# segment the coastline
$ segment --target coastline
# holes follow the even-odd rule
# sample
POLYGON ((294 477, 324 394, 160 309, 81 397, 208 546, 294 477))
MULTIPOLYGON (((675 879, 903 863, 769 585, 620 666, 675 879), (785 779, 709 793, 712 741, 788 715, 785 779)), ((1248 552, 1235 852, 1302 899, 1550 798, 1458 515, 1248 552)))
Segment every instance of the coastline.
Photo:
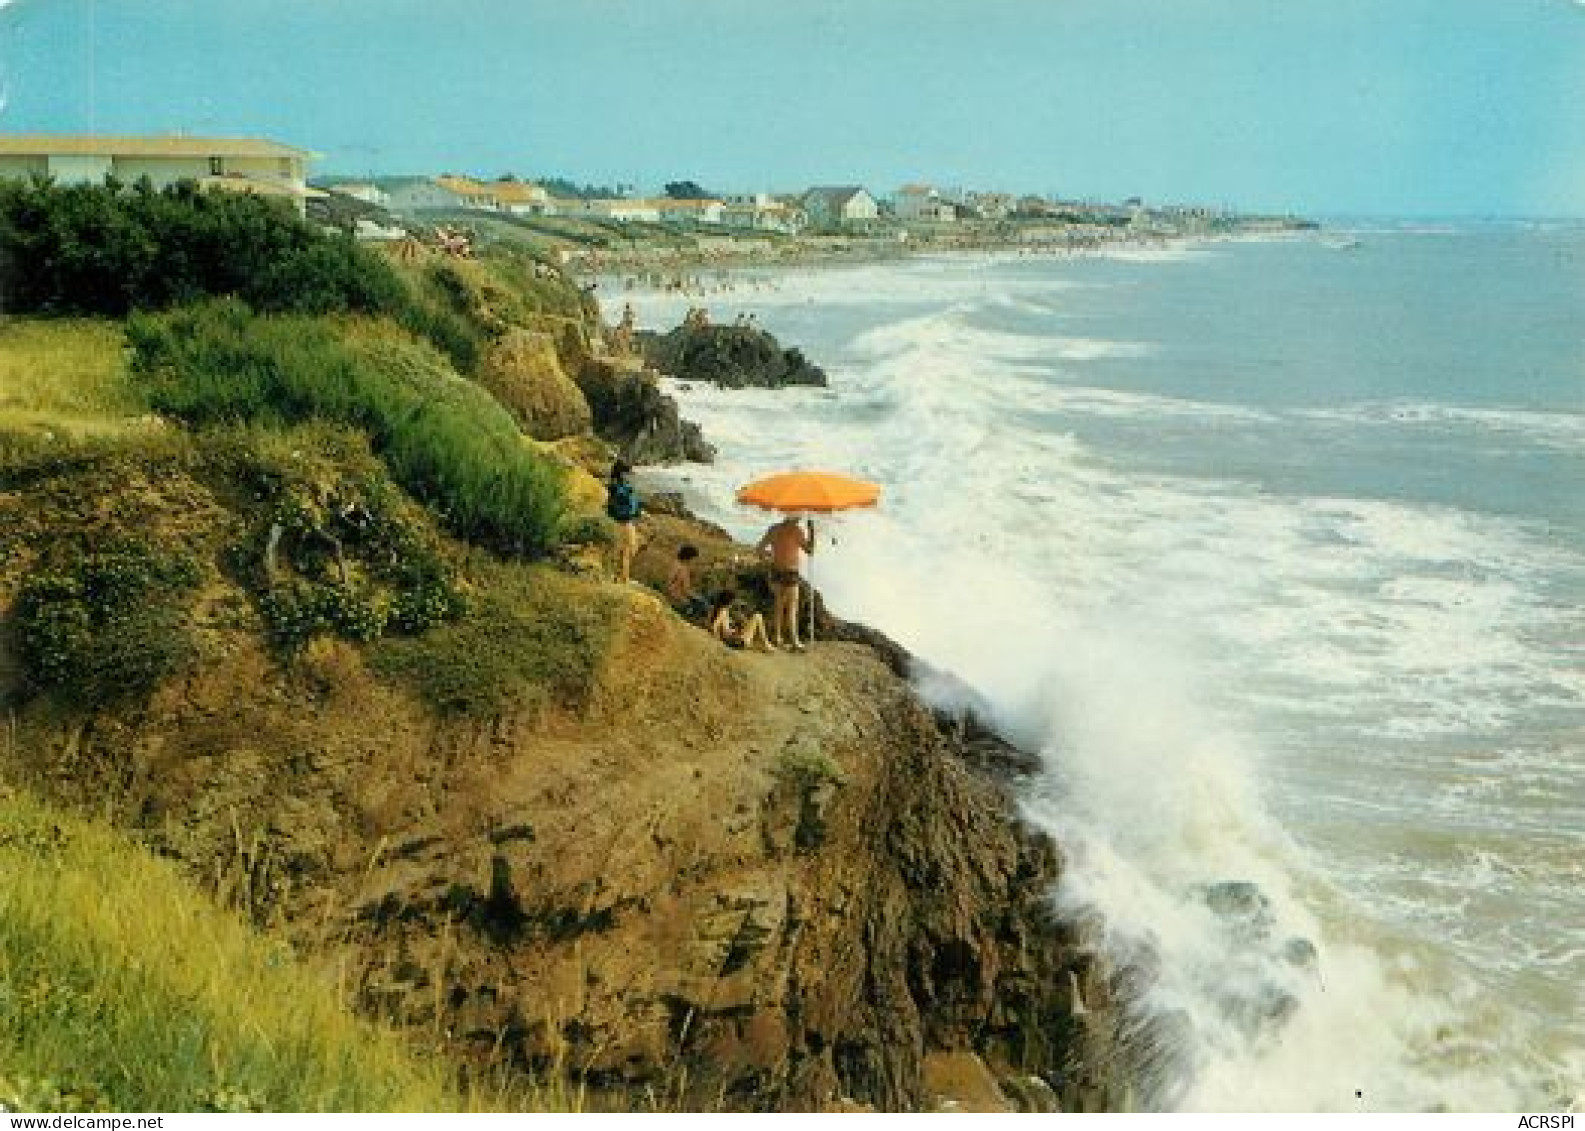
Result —
MULTIPOLYGON (((993 378, 1004 376, 1008 379, 998 387, 1003 394, 1022 388, 1012 383, 1020 376, 1021 365, 1030 355, 1030 339, 1010 336, 1019 332, 1030 333, 1030 327, 1014 321, 1014 313, 1027 314, 1031 320, 1043 316, 1047 308, 1039 305, 1042 301, 1071 310, 1077 305, 1068 291, 1056 295, 1016 293, 1014 305, 993 301, 977 278, 957 278, 944 288, 940 314, 933 312, 920 313, 926 304, 922 300, 884 315, 884 319, 899 324, 895 332, 889 328, 881 334, 869 335, 875 324, 852 315, 850 308, 872 292, 880 292, 887 302, 895 301, 904 291, 904 286, 893 287, 886 281, 893 276, 889 270, 853 280, 853 286, 847 283, 826 287, 816 282, 788 286, 783 293, 775 293, 775 288, 764 297, 764 305, 756 307, 755 297, 745 296, 740 300, 747 309, 756 309, 760 319, 769 323, 780 332, 784 328, 776 315, 777 310, 786 312, 788 326, 796 326, 800 329, 792 340, 813 351, 824 360, 832 357, 833 342, 845 343, 863 338, 861 347, 851 350, 841 347, 836 351, 841 357, 841 363, 833 372, 846 372, 854 395, 847 404, 861 408, 857 414, 863 422, 853 424, 854 433, 835 439, 831 430, 845 427, 840 399, 833 394, 793 394, 796 399, 778 404, 758 394, 717 393, 696 384, 688 393, 695 401, 691 412, 687 396, 677 395, 685 411, 706 423, 707 428, 719 426, 721 437, 731 437, 731 442, 723 445, 723 459, 728 463, 726 474, 739 476, 736 481, 786 461, 789 455, 803 451, 820 452, 839 469, 856 460, 853 469, 870 478, 879 478, 874 471, 885 463, 880 455, 867 445, 889 443, 901 459, 908 460, 930 445, 932 440, 944 443, 948 452, 960 451, 958 444, 975 444, 984 436, 985 422, 999 420, 998 409, 1006 409, 1007 405, 980 404, 960 382, 949 380, 973 372, 982 374, 986 402, 997 400, 997 394, 989 387, 993 378), (809 332, 812 327, 818 327, 825 312, 822 303, 825 298, 831 299, 833 308, 842 312, 834 338, 817 341, 809 332), (885 407, 885 417, 895 417, 894 434, 888 438, 874 415, 862 410, 872 405, 885 407), (974 305, 976 294, 986 298, 973 313, 986 316, 973 321, 965 314, 964 305, 974 305), (857 431, 867 428, 874 439, 856 443, 857 431), (938 429, 931 427, 931 416, 948 422, 938 429), (809 416, 800 427, 792 418, 795 413, 809 416), (806 293, 814 295, 814 306, 806 306, 806 293), (994 351, 999 348, 1006 351, 999 359, 994 351), (764 465, 754 462, 756 456, 765 461, 764 465), (1027 298, 1030 304, 1026 309, 1023 302, 1027 298), (977 410, 983 407, 983 417, 977 410)), ((1292 890, 1277 868, 1263 872, 1249 865, 1250 857, 1235 857, 1245 863, 1234 865, 1233 869, 1194 875, 1199 870, 1191 860, 1181 871, 1166 873, 1175 877, 1188 873, 1184 887, 1189 890, 1194 885, 1241 881, 1246 878, 1261 884, 1263 895, 1250 894, 1249 912, 1253 914, 1268 901, 1279 925, 1270 929, 1286 932, 1293 931, 1294 954, 1309 953, 1307 948, 1297 944, 1311 939, 1329 948, 1321 952, 1326 965, 1327 991, 1317 992, 1313 974, 1284 983, 1294 996, 1290 1004, 1280 995, 1273 995, 1269 1002, 1279 1015, 1273 1024, 1285 1024, 1288 1010, 1298 1008, 1290 1043, 1295 1047, 1303 1047, 1328 1030, 1345 1031, 1341 1026, 1346 1017, 1349 1001, 1363 998, 1387 1004, 1371 1027, 1368 1038, 1382 1055, 1378 1058, 1365 1057, 1361 1054, 1340 1055, 1328 1060, 1327 1067, 1335 1076, 1329 1094, 1350 1102, 1356 1084, 1350 1084, 1346 1090, 1339 1089, 1345 1072, 1367 1082, 1364 1091, 1386 1106, 1412 1107, 1418 1104, 1448 1103, 1455 1107, 1478 1106, 1482 1101, 1478 1098, 1486 1095, 1488 1103, 1493 1102, 1490 1097, 1517 1097, 1529 1094, 1528 1089, 1540 1087, 1538 1094, 1545 1095, 1546 1077, 1525 1079, 1523 1074, 1529 1066, 1528 1056, 1539 1051, 1521 1044, 1511 1046, 1512 1055, 1505 1057, 1500 1045, 1484 1051, 1490 1058, 1480 1061, 1478 1074, 1457 1072, 1444 1076, 1450 1066, 1442 1058, 1456 1055, 1453 1051, 1462 1036, 1456 1020, 1438 1015, 1439 1005, 1420 994, 1420 983, 1401 977, 1401 970, 1392 965, 1405 940, 1371 927, 1356 929, 1347 922, 1341 910, 1360 900, 1359 906, 1368 911, 1370 907, 1364 892, 1355 892, 1348 887, 1348 872, 1339 873, 1335 880, 1340 887, 1323 899, 1311 904, 1294 896, 1315 895, 1314 891, 1292 890), (1307 919, 1312 924, 1318 916, 1327 925, 1318 931, 1316 927, 1303 925, 1307 919), (1408 1060, 1406 1054, 1417 1059, 1408 1060)), ((1222 762, 1219 751, 1213 750, 1201 735, 1194 733, 1199 716, 1175 716, 1174 720, 1186 723, 1186 733, 1163 736, 1135 732, 1127 726, 1128 719, 1115 720, 1125 725, 1113 728, 1119 738, 1145 745, 1159 738, 1162 756, 1175 765, 1187 763, 1193 765, 1205 759, 1208 780, 1214 785, 1236 787, 1250 784, 1250 778, 1240 776, 1244 769, 1222 762), (1224 779, 1221 775, 1230 770, 1234 772, 1234 778, 1224 779), (1193 754, 1194 758, 1186 759, 1180 755, 1193 754)), ((1344 554, 1357 563, 1349 566, 1350 571, 1367 569, 1365 562, 1375 560, 1375 555, 1385 555, 1383 561, 1398 562, 1413 549, 1394 539, 1379 541, 1373 538, 1354 549, 1345 550, 1340 546, 1357 547, 1356 539, 1344 544, 1327 542, 1330 520, 1318 532, 1314 526, 1318 512, 1305 505, 1302 496, 1295 504, 1305 522, 1293 529, 1294 544, 1318 552, 1327 562, 1337 558, 1340 563, 1344 554), (1314 544, 1317 538, 1322 541, 1318 549, 1314 544)), ((1367 261, 1359 257, 1335 255, 1332 249, 1316 248, 1293 248, 1247 249, 1248 261, 1261 267, 1262 277, 1273 270, 1272 264, 1307 257, 1314 270, 1325 272, 1324 278, 1329 281, 1338 275, 1359 270, 1362 265, 1375 269, 1378 262, 1385 257, 1379 254, 1367 261)), ((1106 413, 1113 419, 1125 409, 1135 418, 1156 410, 1171 412, 1176 420, 1192 419, 1198 404, 1188 400, 1155 401, 1107 399, 1102 395, 1086 395, 1086 399, 1074 399, 1067 393, 1070 386, 1059 378, 1054 384, 1071 406, 1070 415, 1082 419, 1086 412, 1106 413)), ((901 531, 890 527, 893 516, 888 514, 879 521, 886 528, 881 531, 883 546, 870 545, 871 554, 867 558, 861 553, 849 559, 853 566, 884 570, 894 585, 906 593, 916 591, 915 578, 908 579, 895 555, 906 557, 918 544, 900 540, 901 531)), ((1345 522, 1353 514, 1375 517, 1386 513, 1409 515, 1410 505, 1420 503, 1416 498, 1391 495, 1361 498, 1356 502, 1333 498, 1328 493, 1324 502, 1326 514, 1335 513, 1345 522)), ((1447 523, 1446 535, 1459 540, 1443 551, 1451 556, 1449 560, 1459 560, 1467 553, 1470 561, 1484 561, 1488 552, 1473 541, 1465 548, 1466 537, 1479 527, 1465 529, 1462 521, 1433 498, 1425 501, 1436 504, 1426 517, 1439 524, 1447 523)), ((1272 1084, 1249 1085, 1258 1095, 1280 1099, 1284 1095, 1298 1095, 1306 1097, 1302 1102, 1322 1108, 1333 1101, 1319 1095, 1321 1089, 1308 1089, 1299 1085, 1294 1054, 1278 1056, 1275 1067, 1286 1068, 1288 1092, 1272 1084)), ((930 475, 914 460, 903 464, 921 480, 915 486, 915 495, 923 492, 935 499, 951 497, 952 490, 963 488, 965 479, 977 470, 972 466, 960 468, 957 474, 930 475)), ((1294 411, 1278 409, 1258 414, 1249 412, 1240 428, 1264 429, 1291 417, 1306 422, 1306 427, 1331 435, 1334 426, 1318 413, 1312 413, 1307 404, 1294 411)), ((1277 517, 1276 509, 1284 500, 1252 499, 1235 484, 1226 493, 1225 504, 1242 508, 1250 504, 1258 509, 1252 518, 1262 523, 1277 517)), ((730 510, 730 491, 723 492, 724 478, 715 472, 702 471, 692 489, 703 495, 712 495, 723 514, 730 510)), ((1211 1105, 1237 1102, 1229 1097, 1240 1095, 1238 1082, 1230 1073, 1223 1073, 1218 1082, 1219 1089, 1197 1095, 1194 1102, 1211 1105)), ((960 589, 972 570, 954 571, 933 558, 928 584, 960 589)), ((1143 778, 1137 785, 1147 801, 1166 800, 1167 806, 1162 812, 1163 821, 1196 819, 1197 814, 1179 814, 1171 796, 1156 797, 1160 791, 1143 778)), ((1380 594, 1370 585, 1368 576, 1365 580, 1364 598, 1382 604, 1381 613, 1395 624, 1399 615, 1388 594, 1380 594)), ((1184 443, 1207 444, 1205 434, 1174 425, 1174 431, 1168 434, 1184 443)), ((1460 956, 1450 953, 1439 968, 1438 976, 1457 977, 1460 956)), ((991 665, 987 670, 1009 676, 1008 687, 1021 688, 1025 673, 1010 671, 1005 664, 1000 668, 991 665)), ((1220 1032, 1213 1037, 1228 1040, 1220 1051, 1225 1053, 1230 1049, 1240 1055, 1242 1037, 1235 1033, 1220 1032)), ((1219 984, 1212 979, 1212 991, 1226 994, 1238 1011, 1245 1008, 1235 1004, 1239 987, 1219 984)), ((1232 419, 1219 404, 1205 405, 1207 417, 1221 423, 1232 419)), ((1172 269, 1183 287, 1194 286, 1200 276, 1198 272, 1172 269)), ((867 617, 877 609, 891 608, 896 611, 894 606, 872 604, 865 605, 845 604, 846 609, 861 608, 860 614, 867 617)), ((990 621, 1004 630, 1013 630, 1015 625, 1026 625, 1038 635, 1042 631, 1027 620, 1012 622, 990 621)), ((1108 478, 1108 496, 1094 501, 1109 510, 1117 488, 1116 481, 1108 478)), ((1097 822, 1088 829, 1100 843, 1101 851, 1105 850, 1105 834, 1108 827, 1097 822)), ((889 628, 906 624, 918 627, 918 621, 887 619, 881 616, 874 622, 889 628)), ((1114 321, 1110 333, 1101 332, 1097 338, 1126 337, 1130 331, 1118 327, 1124 324, 1114 321)), ((1251 833, 1258 833, 1269 812, 1254 812, 1256 820, 1244 827, 1251 833)), ((681 306, 678 296, 661 294, 663 309, 669 312, 681 306)), ((1398 567, 1398 572, 1412 575, 1427 567, 1411 560, 1398 567)), ((1303 557, 1294 559, 1297 564, 1290 566, 1285 554, 1283 562, 1271 564, 1287 569, 1304 570, 1303 557)), ((1173 914, 1203 915, 1205 908, 1173 908, 1173 914)), ((1474 430, 1479 422, 1458 420, 1457 427, 1460 433, 1474 430)), ((948 523, 940 527, 929 523, 928 530, 935 536, 954 529, 948 523)), ((922 512, 916 508, 907 516, 900 513, 894 518, 901 521, 923 518, 922 512)), ((1428 430, 1425 425, 1405 420, 1405 429, 1420 433, 1428 430)), ((857 552, 860 539, 851 531, 843 540, 857 552)), ((1118 750, 1117 755, 1121 765, 1135 765, 1129 758, 1130 751, 1118 750)), ((1074 522, 1087 517, 1099 519, 1102 514, 1085 511, 1074 514, 1074 522)), ((1236 966, 1242 963, 1244 955, 1230 954, 1225 957, 1236 966)), ((924 285, 924 281, 910 273, 909 294, 914 285, 924 285)), ((1153 923, 1148 915, 1143 920, 1144 926, 1152 928, 1164 920, 1158 917, 1153 923)), ((1528 1030, 1521 1027, 1512 1033, 1517 1038, 1528 1039, 1528 1030)), ((1071 365, 1062 365, 1067 374, 1077 375, 1083 371, 1071 365)), ((1505 419, 1491 422, 1494 428, 1499 424, 1506 430, 1514 425, 1505 419)), ((1222 816, 1222 805, 1211 805, 1209 815, 1222 816)), ((989 611, 982 608, 974 623, 983 624, 989 611)), ((970 530, 978 528, 979 518, 978 514, 967 523, 970 530)), ((678 468, 675 475, 685 478, 692 477, 686 468, 678 468)), ((1198 498, 1206 497, 1205 481, 1200 480, 1198 498)), ((1089 769, 1105 774, 1111 763, 1089 769)), ((1053 352, 1051 357, 1069 361, 1068 354, 1053 352)), ((1120 275, 1116 272, 1108 272, 1107 282, 1114 282, 1120 275)), ((902 637, 906 643, 926 638, 906 635, 902 637)), ((849 587, 850 595, 866 591, 859 586, 849 587)), ((1059 347, 1069 339, 1054 339, 1053 350, 1059 347)), ((1257 601, 1251 608, 1257 613, 1266 606, 1257 601)), ((1245 249, 1230 249, 1230 254, 1246 255, 1245 249)), ((1071 702, 1064 710, 1073 711, 1082 709, 1071 702)), ((684 390, 668 384, 668 390, 681 394, 684 390)), ((1417 623, 1405 626, 1411 633, 1421 626, 1417 623)), ((722 518, 712 508, 705 512, 711 517, 722 518)), ((1482 1034, 1470 1034, 1467 1039, 1474 1043, 1482 1034)), ((1114 793, 1127 793, 1127 788, 1120 784, 1114 793)), ((1110 827, 1114 830, 1125 827, 1115 820, 1110 827)), ((1543 1003, 1540 1017, 1550 1017, 1543 1003)), ((1361 1032, 1360 1046, 1364 1047, 1367 1035, 1361 1032)), ((1111 655, 1103 648, 1090 650, 1105 655, 1111 655)), ((1164 776, 1167 783, 1175 780, 1168 771, 1164 776)), ((1449 616, 1458 616, 1458 608, 1449 609, 1449 616)), ((1085 346, 1097 346, 1101 343, 1086 340, 1085 346)), ((922 654, 933 655, 929 648, 920 648, 922 654)), ((1094 303, 1081 308, 1088 315, 1094 303)), ((988 680, 984 686, 1003 686, 988 680)), ((995 516, 985 515, 986 521, 995 522, 995 516)), ((1273 830, 1280 839, 1283 830, 1277 828, 1273 830)), ((1543 1048, 1556 1049, 1555 1041, 1543 1048)), ((1071 491, 1063 501, 1073 501, 1071 491)), ((934 280, 935 271, 924 272, 934 280)), ((1366 252, 1382 250, 1368 246, 1366 252)), ((1189 785, 1205 784, 1193 779, 1189 785)), ((1075 384, 1088 384, 1081 377, 1075 384)), ((1026 602, 1033 594, 1023 593, 1026 602)), ((1071 360, 1083 362, 1076 354, 1071 360)), ((1225 889, 1230 898, 1234 889, 1225 889)), ((1067 760, 1069 752, 1063 751, 1063 758, 1067 760)), ((833 562, 833 573, 840 571, 833 562)), ((1217 865, 1206 864, 1207 871, 1217 865)), ((1138 268, 1135 274, 1150 269, 1138 268)), ((1541 1038, 1548 1036, 1542 1027, 1541 1038)), ((1134 692, 1148 689, 1133 687, 1134 692)), ((643 303, 634 302, 643 311, 643 303)), ((1187 928, 1189 922, 1177 924, 1187 928)), ((979 483, 981 479, 975 478, 970 482, 979 483)), ((1016 528, 1027 530, 1026 524, 1016 528)), ((1104 378, 1096 384, 1105 385, 1104 378)), ((991 546, 998 545, 993 537, 991 546)), ((949 542, 954 535, 947 533, 949 542)), ((1234 1063, 1249 1064, 1247 1060, 1234 1063)), ((1212 741, 1223 737, 1217 734, 1212 741)), ((1228 340, 1242 340, 1231 336, 1228 340)), ((1478 500, 1469 500, 1477 506, 1478 500)), ((1158 911, 1170 905, 1163 904, 1158 911)), ((1277 815, 1286 816, 1279 810, 1277 815)))
MULTIPOLYGON (((348 1009, 442 1040, 458 1072, 586 1088, 592 1105, 776 1110, 1100 1109, 1121 1103, 1099 1042, 1108 983, 1098 959, 1051 919, 1046 892, 1062 863, 1049 841, 1022 824, 999 779, 1020 768, 1007 748, 964 720, 935 716, 899 676, 909 659, 871 631, 824 622, 832 637, 802 656, 733 653, 658 597, 669 555, 652 543, 634 572, 649 585, 615 584, 604 559, 601 475, 633 434, 655 442, 662 421, 688 433, 636 358, 591 350, 609 331, 572 285, 509 273, 501 263, 432 264, 469 301, 461 307, 489 344, 473 372, 507 399, 467 398, 520 449, 557 461, 578 524, 543 556, 504 554, 457 537, 438 510, 388 484, 389 467, 358 433, 217 436, 172 424, 155 443, 137 435, 76 451, 41 441, 10 454, 0 508, 22 551, 0 561, 4 612, 48 568, 32 547, 128 544, 157 563, 155 544, 177 546, 198 582, 176 594, 162 629, 193 644, 133 695, 90 698, 78 683, 59 695, 9 650, 0 654, 0 685, 15 719, 1 777, 54 806, 100 812, 241 909, 258 928, 344 969, 348 1009), (312 538, 334 536, 348 574, 367 576, 370 541, 353 541, 342 518, 374 512, 373 495, 396 501, 378 522, 401 523, 405 553, 434 553, 465 598, 442 623, 390 634, 316 620, 288 641, 270 618, 281 592, 347 591, 338 567, 296 554, 312 538), (307 534, 276 536, 285 504, 307 534), (232 614, 198 618, 200 591, 232 614), (330 491, 361 492, 331 510, 330 491), (589 332, 545 334, 545 323, 589 332)), ((418 389, 465 389, 463 372, 391 329, 385 357, 418 389)), ((702 524, 674 515, 662 524, 729 559, 745 550, 702 524)), ((107 383, 134 380, 119 350, 102 350, 107 383)), ((93 1084, 100 1068, 65 1057, 60 1072, 93 1084)), ((111 627, 84 647, 138 651, 111 627)), ((100 343, 65 325, 54 330, 84 351, 100 343)), ((326 329, 318 347, 332 358, 345 346, 326 329)), ((48 601, 75 602, 82 589, 56 586, 48 601)))
POLYGON ((719 235, 698 233, 695 246, 647 244, 562 252, 563 267, 579 278, 622 276, 648 280, 662 287, 672 287, 692 272, 879 264, 933 256, 1066 257, 1098 256, 1230 240, 1291 237, 1316 231, 1313 225, 1244 222, 1220 228, 1123 227, 1094 225, 1000 225, 966 224, 923 232, 916 229, 874 234, 801 235, 759 239, 750 234, 719 235))

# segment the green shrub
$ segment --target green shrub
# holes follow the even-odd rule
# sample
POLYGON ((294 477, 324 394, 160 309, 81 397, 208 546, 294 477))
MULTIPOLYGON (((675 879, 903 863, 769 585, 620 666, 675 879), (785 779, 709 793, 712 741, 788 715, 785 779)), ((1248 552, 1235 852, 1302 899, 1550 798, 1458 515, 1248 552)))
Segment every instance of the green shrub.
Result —
POLYGON ((390 619, 390 605, 380 590, 368 585, 337 585, 299 580, 267 591, 260 597, 260 607, 273 640, 282 651, 295 652, 317 634, 332 633, 359 642, 373 641, 383 634, 390 619))
POLYGON ((0 183, 0 292, 13 312, 122 316, 132 310, 160 309, 210 296, 235 295, 261 310, 318 313, 349 311, 397 313, 409 302, 408 292, 383 258, 357 245, 349 236, 328 233, 298 217, 288 206, 253 195, 199 191, 190 183, 155 192, 145 183, 129 188, 117 184, 58 186, 45 182, 0 183))
POLYGON ((232 430, 206 439, 206 448, 224 453, 225 476, 244 485, 253 516, 250 533, 229 555, 229 570, 246 588, 258 594, 258 607, 274 644, 284 653, 293 654, 318 633, 333 633, 352 640, 370 641, 387 632, 416 634, 462 615, 463 601, 453 572, 438 544, 362 445, 346 432, 322 427, 275 433, 232 430))
POLYGON ((553 548, 565 508, 563 471, 524 443, 512 417, 483 389, 457 376, 433 350, 401 340, 347 341, 321 320, 286 317, 259 317, 236 302, 218 302, 158 316, 138 316, 129 321, 128 336, 135 350, 134 375, 146 385, 154 408, 196 425, 289 424, 312 420, 333 421, 364 430, 396 480, 416 497, 432 505, 456 534, 504 552, 537 557, 553 548))
POLYGON ((407 683, 430 704, 443 712, 488 717, 512 707, 552 702, 575 708, 586 703, 615 634, 616 610, 610 599, 552 569, 504 566, 488 572, 462 619, 416 638, 382 640, 370 653, 374 670, 407 683))
POLYGON ((778 754, 775 769, 776 775, 805 789, 812 789, 825 784, 840 785, 846 784, 847 778, 840 765, 818 743, 812 742, 790 744, 778 754))
POLYGON ((571 546, 585 546, 608 547, 615 545, 617 536, 615 523, 604 515, 580 515, 569 518, 561 528, 560 539, 563 544, 571 546))
POLYGON ((202 575, 196 562, 181 552, 165 551, 139 539, 120 539, 92 549, 79 545, 57 548, 25 579, 18 597, 16 615, 21 657, 28 681, 38 689, 57 692, 83 704, 94 705, 147 695, 163 680, 188 665, 194 654, 188 618, 191 595, 202 575))

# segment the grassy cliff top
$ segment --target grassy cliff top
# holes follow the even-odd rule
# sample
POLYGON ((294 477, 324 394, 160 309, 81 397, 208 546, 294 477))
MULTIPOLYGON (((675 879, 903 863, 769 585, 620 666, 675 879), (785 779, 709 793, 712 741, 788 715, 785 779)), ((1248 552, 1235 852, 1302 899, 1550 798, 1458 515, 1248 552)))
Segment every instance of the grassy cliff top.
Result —
POLYGON ((197 892, 176 868, 103 826, 70 817, 22 796, 0 798, 0 1002, 0 1104, 16 1110, 356 1110, 411 1111, 460 1110, 467 1104, 439 1060, 419 1060, 397 1036, 355 1018, 341 1003, 334 972, 305 967, 283 943, 267 941, 197 892))

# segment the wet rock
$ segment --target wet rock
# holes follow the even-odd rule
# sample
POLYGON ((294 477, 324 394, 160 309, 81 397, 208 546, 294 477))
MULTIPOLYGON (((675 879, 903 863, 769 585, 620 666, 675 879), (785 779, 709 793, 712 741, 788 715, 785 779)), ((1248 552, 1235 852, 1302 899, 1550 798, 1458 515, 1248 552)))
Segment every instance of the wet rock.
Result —
POLYGON ((1206 886, 1201 893, 1207 907, 1238 934, 1251 941, 1267 938, 1274 921, 1269 899, 1255 883, 1246 881, 1225 881, 1206 886))
MULTIPOLYGON (((454 1036, 460 1055, 549 1075, 566 1072, 628 1107, 685 1086, 679 1104, 810 1111, 839 1097, 885 1111, 929 1106, 921 1062, 929 1051, 969 1052, 1000 1074, 1038 1075, 1059 1091, 1063 1106, 1119 1106, 1122 1094, 1104 1049, 1112 1024, 1103 992, 1081 1026, 1068 1014, 1069 971, 1078 960, 1071 936, 1050 919, 1060 860, 1049 841, 1019 824, 1005 789, 959 754, 936 719, 866 646, 825 641, 799 661, 744 662, 638 590, 617 594, 624 617, 588 712, 524 710, 486 719, 443 717, 369 666, 351 666, 347 691, 328 700, 308 697, 259 650, 211 667, 120 733, 102 722, 53 740, 39 755, 40 769, 82 796, 125 766, 127 749, 165 751, 140 763, 132 811, 186 816, 159 826, 173 853, 204 873, 233 858, 238 828, 262 831, 272 852, 313 848, 324 858, 308 883, 282 888, 283 919, 315 941, 331 931, 365 1007, 396 1023, 454 1036), (777 773, 786 753, 803 775, 777 773)), ((668 538, 708 544, 699 527, 656 515, 668 538)), ((668 561, 666 548, 645 547, 656 569, 668 561)))
POLYGON ((595 433, 602 439, 618 447, 627 460, 636 464, 662 464, 688 461, 709 463, 714 459, 715 449, 705 441, 698 424, 682 419, 675 401, 661 391, 653 373, 629 369, 606 360, 590 359, 583 364, 576 381, 590 408, 595 433))
POLYGON ((1296 996, 1283 988, 1267 981, 1248 988, 1232 988, 1217 1003, 1226 1017, 1248 1035, 1255 1036, 1274 1030, 1287 1022, 1299 1010, 1299 1002, 1296 996))
POLYGON ((1193 1022, 1187 1012, 1178 1009, 1162 1011, 1140 1009, 1137 1005, 1124 1010, 1116 1041, 1116 1056, 1120 1073, 1128 1082, 1130 1096, 1123 1109, 1168 1110, 1175 1107, 1192 1073, 1198 1041, 1193 1022))
POLYGON ((773 388, 795 385, 824 387, 828 382, 824 371, 809 362, 797 348, 782 348, 774 336, 753 326, 683 325, 664 335, 641 334, 638 341, 648 363, 667 374, 683 380, 708 382, 724 388, 764 387, 773 388))
POLYGON ((1294 937, 1285 941, 1281 949, 1281 955, 1286 962, 1297 969, 1313 970, 1317 967, 1319 959, 1317 948, 1310 940, 1300 937, 1294 937))

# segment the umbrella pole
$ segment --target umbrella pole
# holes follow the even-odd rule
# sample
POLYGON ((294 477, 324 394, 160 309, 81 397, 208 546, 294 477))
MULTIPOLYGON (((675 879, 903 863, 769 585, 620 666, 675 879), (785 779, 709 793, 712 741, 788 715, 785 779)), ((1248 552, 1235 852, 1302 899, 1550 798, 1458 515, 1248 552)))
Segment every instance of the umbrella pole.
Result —
MULTIPOLYGON (((807 638, 810 645, 814 642, 815 634, 815 602, 816 592, 813 581, 813 568, 814 556, 812 552, 809 556, 809 596, 808 601, 809 609, 807 638)), ((811 549, 815 548, 811 542, 811 549)))

